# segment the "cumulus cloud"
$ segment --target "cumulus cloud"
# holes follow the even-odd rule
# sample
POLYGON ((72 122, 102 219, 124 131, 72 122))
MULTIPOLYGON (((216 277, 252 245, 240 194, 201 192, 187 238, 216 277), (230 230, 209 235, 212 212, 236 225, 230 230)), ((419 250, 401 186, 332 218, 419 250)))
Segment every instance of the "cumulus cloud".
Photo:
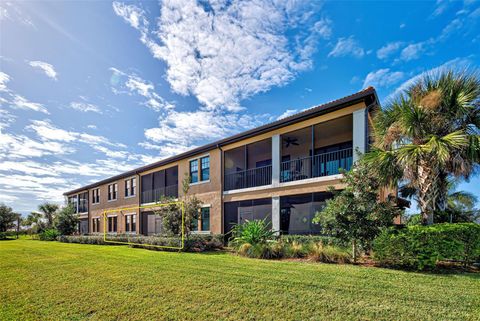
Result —
POLYGON ((368 73, 365 79, 364 78, 363 89, 369 86, 380 87, 387 87, 398 82, 404 77, 404 73, 399 71, 392 71, 388 68, 384 68, 386 69, 381 69, 368 73))
POLYGON ((207 110, 223 109, 233 111, 241 110, 240 101, 255 94, 269 90, 273 86, 282 86, 295 78, 296 73, 311 66, 311 56, 315 50, 315 44, 319 39, 331 37, 331 21, 325 18, 316 21, 307 33, 298 32, 303 25, 315 18, 311 6, 317 5, 306 1, 286 2, 268 2, 256 0, 243 1, 229 1, 225 0, 208 2, 189 0, 180 1, 162 1, 157 30, 150 31, 142 9, 135 6, 114 2, 113 7, 115 13, 121 17, 129 24, 140 31, 140 39, 150 50, 155 58, 165 61, 167 68, 167 80, 174 92, 184 95, 194 95, 207 110), (289 32, 295 34, 291 39, 285 35, 289 32))
POLYGON ((377 57, 380 59, 385 59, 389 57, 391 55, 399 50, 403 44, 403 42, 398 41, 396 42, 391 42, 389 43, 377 50, 377 57))
POLYGON ((40 69, 45 75, 52 79, 57 80, 57 73, 52 65, 48 63, 40 61, 29 61, 29 65, 33 67, 34 68, 40 69))
POLYGON ((361 58, 365 55, 365 51, 359 44, 357 40, 352 36, 346 38, 339 38, 336 44, 333 48, 328 55, 328 57, 337 57, 352 56, 357 58, 361 58))

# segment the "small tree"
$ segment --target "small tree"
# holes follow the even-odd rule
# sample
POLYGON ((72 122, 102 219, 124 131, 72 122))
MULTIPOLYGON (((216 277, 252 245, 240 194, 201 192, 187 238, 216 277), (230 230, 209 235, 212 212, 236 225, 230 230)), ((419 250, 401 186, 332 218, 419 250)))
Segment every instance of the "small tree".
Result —
MULTIPOLYGON (((182 184, 183 196, 180 200, 184 202, 184 217, 185 235, 188 236, 192 230, 193 221, 198 219, 202 203, 195 195, 189 195, 190 181, 188 174, 185 174, 182 184)), ((170 204, 161 207, 154 213, 162 217, 162 223, 165 234, 172 236, 181 234, 182 220, 182 215, 181 208, 176 204, 170 204)), ((160 202, 168 202, 174 200, 170 198, 163 198, 160 202)))
POLYGON ((10 229, 15 227, 15 223, 17 220, 20 214, 15 213, 12 209, 13 208, 9 207, 2 203, 1 205, 0 203, 0 232, 5 232, 10 229))
POLYGON ((326 205, 323 211, 317 212, 313 221, 315 223, 320 223, 323 233, 332 235, 346 242, 352 242, 354 262, 357 258, 357 249, 358 245, 363 247, 369 249, 374 238, 379 234, 382 227, 392 225, 394 217, 402 213, 391 201, 384 201, 379 199, 380 183, 377 177, 374 176, 366 165, 361 162, 355 165, 353 169, 348 172, 344 172, 344 177, 343 181, 346 185, 345 189, 337 193, 333 199, 327 200, 326 205))
POLYGON ((37 212, 31 212, 27 217, 27 218, 22 221, 22 225, 24 226, 28 226, 34 234, 42 232, 46 228, 46 224, 44 223, 42 218, 42 214, 37 212))
POLYGON ((77 227, 79 222, 79 218, 75 213, 74 207, 70 203, 69 205, 61 209, 57 215, 56 215, 54 223, 55 227, 61 235, 70 235, 77 231, 77 227))

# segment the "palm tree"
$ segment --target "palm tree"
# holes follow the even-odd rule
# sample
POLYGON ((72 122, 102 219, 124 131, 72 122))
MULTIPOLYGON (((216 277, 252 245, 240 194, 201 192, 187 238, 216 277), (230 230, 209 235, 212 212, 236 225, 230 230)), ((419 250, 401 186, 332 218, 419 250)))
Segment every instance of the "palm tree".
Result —
POLYGON ((480 157, 480 79, 476 74, 467 72, 443 71, 433 74, 428 74, 417 81, 409 88, 389 102, 385 109, 379 111, 374 118, 373 132, 374 140, 372 151, 365 155, 365 159, 382 178, 384 186, 397 186, 399 182, 406 183, 415 189, 424 224, 432 224, 434 211, 444 211, 447 205, 448 181, 451 177, 468 179, 478 168, 480 157))
POLYGON ((56 204, 50 203, 46 202, 46 203, 39 205, 38 209, 43 216, 46 220, 46 228, 50 228, 53 227, 53 223, 57 210, 58 212, 59 206, 56 204))

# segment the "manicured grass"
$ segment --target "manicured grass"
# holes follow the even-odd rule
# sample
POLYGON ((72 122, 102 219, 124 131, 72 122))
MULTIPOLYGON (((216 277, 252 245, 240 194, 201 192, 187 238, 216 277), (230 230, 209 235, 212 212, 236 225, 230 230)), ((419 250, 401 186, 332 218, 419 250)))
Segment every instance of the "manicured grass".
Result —
POLYGON ((256 260, 238 257, 224 253, 200 254, 157 252, 120 246, 108 246, 69 244, 20 239, 0 242, 0 320, 59 320, 64 319, 125 320, 239 320, 323 320, 369 319, 400 320, 480 320, 480 275, 434 275, 354 266, 256 260))

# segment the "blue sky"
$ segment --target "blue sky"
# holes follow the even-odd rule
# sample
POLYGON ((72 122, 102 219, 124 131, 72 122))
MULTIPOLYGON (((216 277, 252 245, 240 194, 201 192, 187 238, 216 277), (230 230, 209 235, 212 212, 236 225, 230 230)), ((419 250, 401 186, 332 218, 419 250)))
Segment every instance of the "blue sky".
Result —
MULTIPOLYGON (((63 192, 144 164, 149 163, 304 109, 350 94, 370 85, 375 86, 383 103, 411 80, 432 69, 474 67, 479 65, 480 3, 472 1, 402 2, 199 1, 134 2, 81 1, 0 2, 0 200, 26 214, 45 201, 63 202, 63 192)), ((480 195, 480 180, 476 178, 460 187, 480 195)))

